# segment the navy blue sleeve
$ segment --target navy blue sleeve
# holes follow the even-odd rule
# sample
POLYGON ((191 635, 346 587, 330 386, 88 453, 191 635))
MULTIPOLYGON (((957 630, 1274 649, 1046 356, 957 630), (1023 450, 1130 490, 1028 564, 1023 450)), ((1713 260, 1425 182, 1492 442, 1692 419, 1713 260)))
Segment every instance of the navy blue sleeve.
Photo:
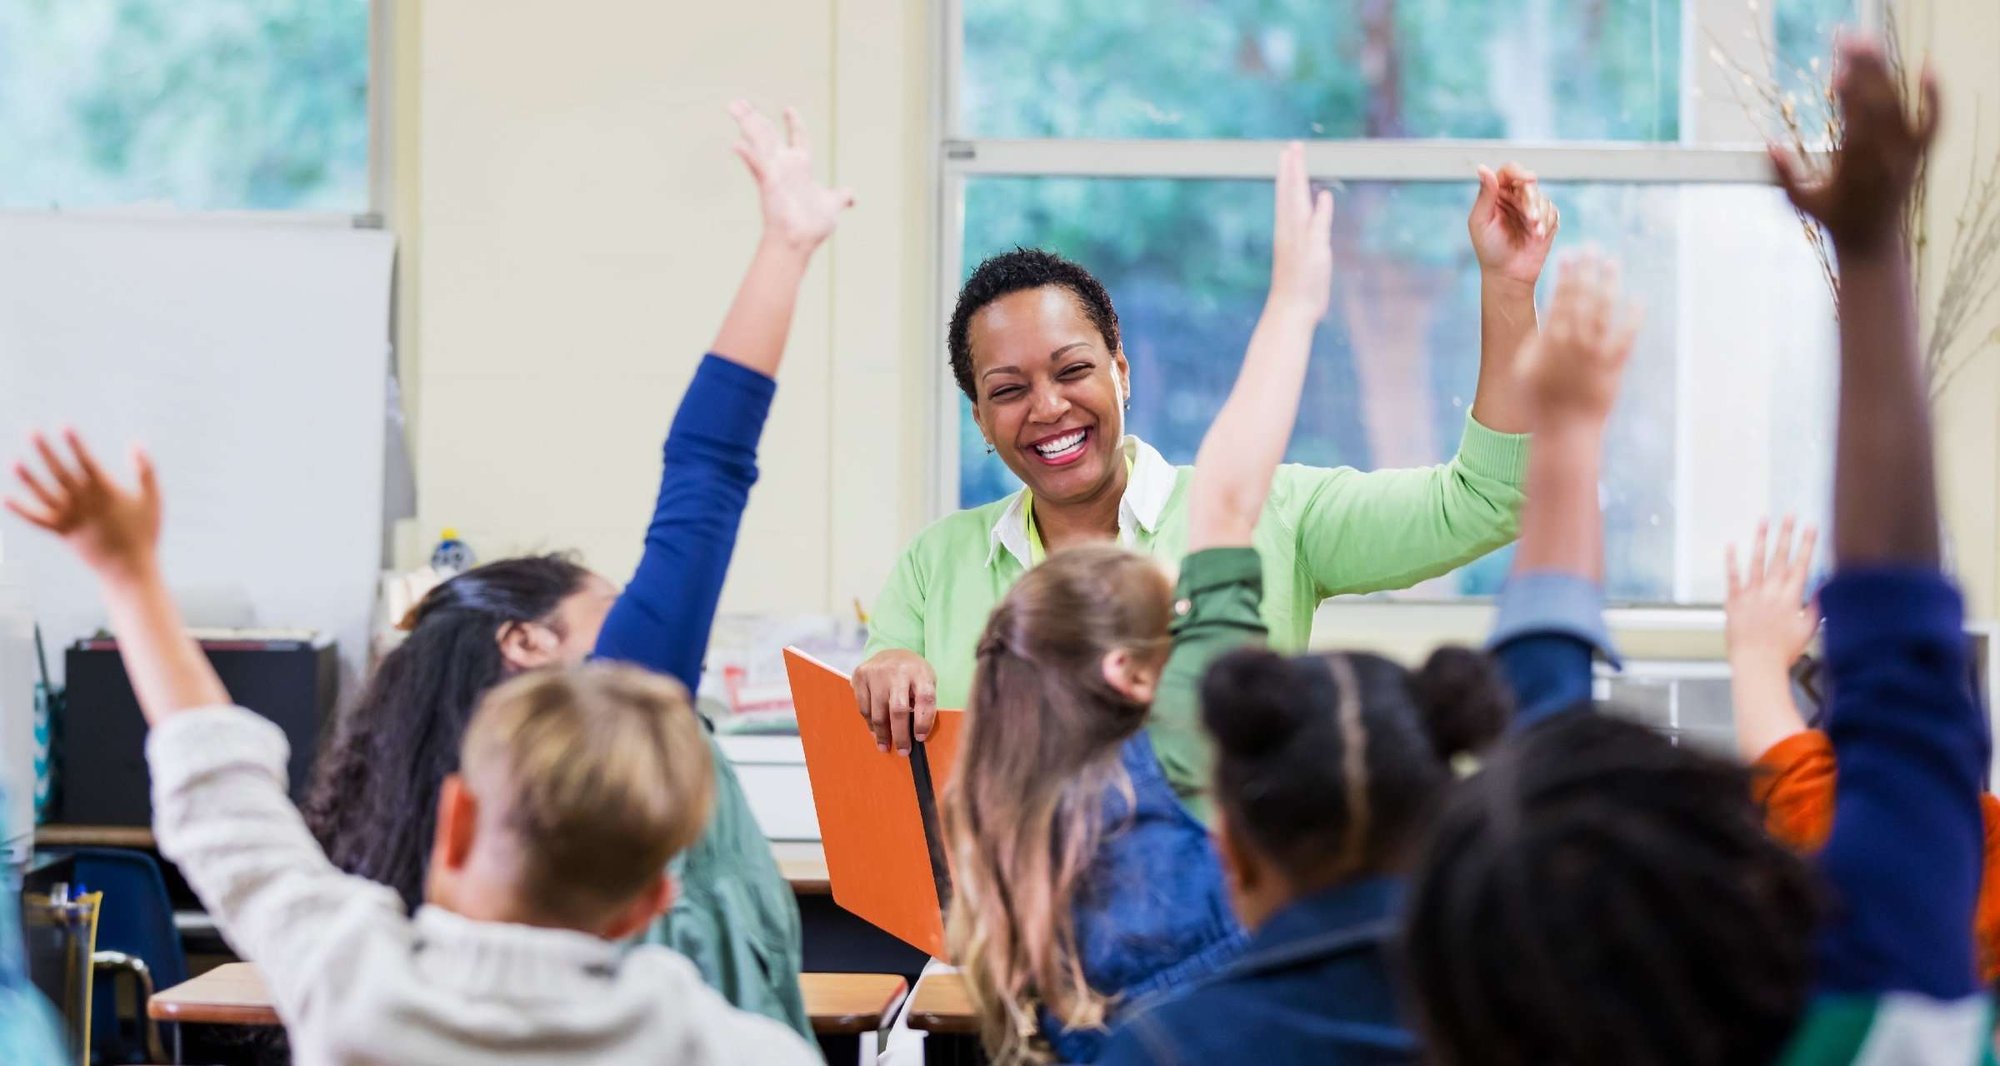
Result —
POLYGON ((704 358, 683 398, 665 443, 661 488, 638 568, 608 615, 594 651, 598 657, 634 663, 675 677, 693 692, 697 687, 713 619, 749 492, 757 478, 756 449, 776 386, 771 378, 711 354, 704 358))
POLYGON ((1830 701, 1826 728, 1838 762, 1833 824, 1819 863, 1834 894, 1833 911, 1817 944, 1819 992, 1839 995, 1911 992, 1948 1000, 1976 991, 1972 925, 1982 867, 1983 827, 1979 796, 1985 783, 1987 728, 1971 694, 1962 602, 1956 589, 1934 569, 1872 569, 1838 574, 1821 592, 1830 701))
POLYGON ((1488 646, 1513 691, 1516 705, 1513 729, 1525 728, 1560 711, 1588 705, 1592 696, 1594 659, 1600 654, 1614 664, 1618 661, 1603 620, 1603 593, 1596 583, 1577 575, 1555 572, 1534 572, 1512 576, 1500 595, 1498 615, 1488 646))

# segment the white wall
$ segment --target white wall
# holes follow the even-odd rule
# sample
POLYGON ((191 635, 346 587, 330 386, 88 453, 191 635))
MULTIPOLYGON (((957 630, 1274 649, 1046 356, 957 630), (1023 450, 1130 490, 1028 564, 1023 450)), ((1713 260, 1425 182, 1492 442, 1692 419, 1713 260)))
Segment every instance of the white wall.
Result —
POLYGON ((404 239, 406 282, 405 374, 412 379, 421 516, 402 547, 406 563, 445 525, 455 526, 487 557, 534 549, 578 548, 592 566, 622 580, 635 562, 657 482, 660 443, 682 389, 716 327, 759 232, 754 191, 730 149, 735 134, 723 106, 739 94, 770 110, 792 103, 808 118, 826 175, 859 190, 860 203, 807 277, 762 454, 763 477, 753 497, 725 596, 725 610, 826 611, 872 595, 924 511, 923 415, 929 384, 925 282, 929 185, 924 178, 928 34, 923 0, 780 0, 718 5, 632 0, 432 0, 398 22, 397 115, 419 131, 398 144, 416 160, 398 159, 394 221, 404 239))

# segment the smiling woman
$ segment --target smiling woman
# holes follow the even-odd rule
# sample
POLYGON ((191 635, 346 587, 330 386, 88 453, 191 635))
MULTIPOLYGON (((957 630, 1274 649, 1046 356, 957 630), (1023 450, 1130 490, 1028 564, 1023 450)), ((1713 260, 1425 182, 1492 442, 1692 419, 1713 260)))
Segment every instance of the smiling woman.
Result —
MULTIPOLYGON (((1185 551, 1188 468, 1170 465, 1151 445, 1125 432, 1125 410, 1134 389, 1111 297, 1088 269, 1048 251, 1018 248, 982 262, 961 290, 949 329, 951 368, 987 446, 1024 486, 1002 500, 950 514, 920 534, 901 557, 871 614, 869 657, 855 673, 856 698, 881 747, 907 754, 911 741, 926 739, 938 705, 961 706, 970 688, 974 646, 988 615, 1017 579, 1051 551, 1106 540, 1176 563, 1185 551)), ((1481 356, 1477 390, 1457 456, 1440 466, 1364 473, 1350 468, 1280 467, 1255 536, 1264 567, 1263 618, 1280 650, 1302 650, 1318 603, 1333 595, 1402 588, 1449 571, 1510 542, 1516 534, 1526 455, 1525 412, 1512 380, 1514 353, 1535 330, 1534 287, 1558 229, 1558 215, 1528 172, 1509 167, 1496 172, 1483 168, 1468 228, 1481 273, 1481 356)))

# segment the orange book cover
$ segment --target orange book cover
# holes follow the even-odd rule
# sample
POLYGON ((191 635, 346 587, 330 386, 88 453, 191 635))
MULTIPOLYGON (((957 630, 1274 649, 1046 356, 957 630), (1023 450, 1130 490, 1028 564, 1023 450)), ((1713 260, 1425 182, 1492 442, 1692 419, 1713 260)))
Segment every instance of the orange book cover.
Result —
POLYGON ((909 758, 878 751, 873 733, 858 711, 851 678, 796 648, 784 652, 834 900, 845 909, 936 958, 945 958, 943 913, 950 897, 950 882, 937 805, 956 759, 964 723, 962 711, 940 709, 929 740, 915 745, 909 758))

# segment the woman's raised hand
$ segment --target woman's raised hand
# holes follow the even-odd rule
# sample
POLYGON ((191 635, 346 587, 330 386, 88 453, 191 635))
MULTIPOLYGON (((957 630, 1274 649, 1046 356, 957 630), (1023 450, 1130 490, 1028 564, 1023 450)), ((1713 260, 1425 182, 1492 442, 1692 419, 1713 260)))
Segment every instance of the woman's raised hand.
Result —
POLYGON ((1282 151, 1275 186, 1272 282, 1269 298, 1273 303, 1285 302, 1309 312, 1315 321, 1323 317, 1329 307, 1333 265, 1331 230, 1334 209, 1331 191, 1312 191, 1307 174, 1302 143, 1292 142, 1282 151))
POLYGON ((1497 172, 1483 165, 1478 168, 1479 192, 1468 220, 1468 230, 1483 276, 1521 284, 1532 289, 1538 280, 1560 226, 1560 214, 1554 203, 1541 193, 1535 174, 1511 162, 1497 172))

